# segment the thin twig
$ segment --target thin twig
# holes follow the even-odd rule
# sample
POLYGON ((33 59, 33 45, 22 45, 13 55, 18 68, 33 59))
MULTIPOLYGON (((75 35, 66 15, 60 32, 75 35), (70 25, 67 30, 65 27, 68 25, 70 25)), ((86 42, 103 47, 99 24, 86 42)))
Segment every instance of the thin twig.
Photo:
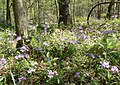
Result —
MULTIPOLYGON (((11 74, 12 80, 13 81, 14 85, 16 85, 15 81, 14 76, 11 70, 11 68, 10 68, 10 74, 11 74)), ((11 66, 10 66, 11 67, 11 66)))

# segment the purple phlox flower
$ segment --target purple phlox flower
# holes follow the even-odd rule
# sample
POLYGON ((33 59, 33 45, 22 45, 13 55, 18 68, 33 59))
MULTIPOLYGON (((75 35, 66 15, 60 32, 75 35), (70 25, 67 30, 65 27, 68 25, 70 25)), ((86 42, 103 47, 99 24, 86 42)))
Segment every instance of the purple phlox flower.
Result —
POLYGON ((24 55, 22 54, 18 54, 20 55, 16 55, 15 58, 16 60, 20 58, 24 58, 24 55))
POLYGON ((70 43, 75 44, 77 44, 79 42, 76 40, 72 41, 70 41, 70 43))
POLYGON ((32 68, 26 71, 28 72, 26 73, 31 74, 29 73, 35 72, 35 69, 32 68))
POLYGON ((2 64, 6 64, 7 63, 5 58, 3 58, 0 60, 2 64))
POLYGON ((90 36, 82 35, 81 38, 84 39, 90 39, 90 36))
POLYGON ((86 36, 84 35, 81 36, 82 39, 86 39, 86 36))
POLYGON ((82 26, 78 26, 78 29, 83 30, 83 27, 82 26))
POLYGON ((21 36, 19 36, 15 39, 18 41, 22 39, 21 36))
POLYGON ((62 41, 68 40, 68 37, 64 37, 60 38, 61 40, 62 41))
POLYGON ((54 76, 58 75, 57 71, 52 72, 52 70, 48 70, 48 76, 49 78, 53 78, 54 76))
POLYGON ((21 53, 22 52, 29 51, 29 47, 28 46, 24 46, 20 48, 21 53))
POLYGON ((86 36, 86 39, 90 39, 90 36, 86 36))
POLYGON ((15 56, 15 58, 16 60, 22 58, 29 58, 29 54, 23 53, 25 54, 20 54, 15 56))
POLYGON ((29 54, 26 54, 25 52, 24 56, 25 58, 29 58, 29 54))
POLYGON ((37 48, 38 51, 42 52, 42 48, 37 48))
POLYGON ((11 39, 10 38, 9 43, 13 43, 15 42, 11 39))
POLYGON ((91 32, 91 31, 94 29, 90 28, 87 30, 91 32))
POLYGON ((110 66, 109 67, 109 62, 108 61, 104 62, 106 61, 102 62, 102 68, 109 68, 110 66))
POLYGON ((107 31, 103 31, 102 34, 106 34, 105 35, 107 34, 116 33, 118 32, 115 30, 105 30, 107 31))
POLYGON ((5 58, 1 58, 3 59, 0 59, 0 69, 4 67, 2 66, 7 63, 5 58))
POLYGON ((115 72, 119 72, 119 70, 116 66, 112 66, 111 69, 111 71, 115 72))
POLYGON ((76 77, 80 77, 80 72, 76 72, 74 76, 76 77))
POLYGON ((26 78, 22 76, 23 77, 18 78, 19 82, 24 81, 22 80, 26 80, 26 78))

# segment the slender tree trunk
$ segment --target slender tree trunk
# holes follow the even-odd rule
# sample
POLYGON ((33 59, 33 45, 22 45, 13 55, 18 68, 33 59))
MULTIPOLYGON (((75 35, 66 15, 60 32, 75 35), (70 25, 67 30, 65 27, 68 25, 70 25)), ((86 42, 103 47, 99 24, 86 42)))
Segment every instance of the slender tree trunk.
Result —
POLYGON ((107 17, 110 21, 111 15, 112 6, 114 5, 114 0, 111 0, 111 2, 108 7, 108 10, 107 17))
MULTIPOLYGON (((3 16, 2 18, 4 18, 1 20, 5 21, 6 20, 5 17, 6 16, 5 13, 5 7, 3 5, 2 10, 3 16)), ((7 3, 4 1, 3 1, 3 4, 7 3)))
MULTIPOLYGON (((13 0, 13 9, 15 21, 16 32, 17 36, 21 36, 23 38, 27 38, 28 34, 27 32, 28 24, 26 16, 26 13, 24 9, 22 0, 13 0)), ((23 46, 22 45, 22 41, 19 41, 17 45, 17 47, 23 46)))
MULTIPOLYGON (((100 6, 102 5, 98 6, 98 14, 97 18, 100 19, 101 17, 101 11, 100 6)), ((99 0, 98 3, 99 5, 99 0)))
POLYGON ((40 15, 41 17, 41 11, 40 2, 39 0, 37 1, 38 5, 38 27, 40 25, 41 21, 40 17, 41 19, 40 15))
POLYGON ((11 22, 10 9, 10 5, 9 7, 10 3, 10 0, 7 0, 6 8, 7 12, 6 15, 6 19, 7 27, 11 26, 11 22))
POLYGON ((57 19, 57 23, 58 23, 59 17, 59 7, 57 2, 59 1, 55 0, 56 12, 57 19))
MULTIPOLYGON (((117 18, 119 18, 120 12, 119 13, 120 9, 120 4, 118 2, 117 4, 117 18)), ((120 1, 120 0, 117 0, 119 1, 120 1)))
POLYGON ((61 24, 63 22, 64 25, 67 25, 72 24, 72 18, 70 14, 70 10, 69 12, 70 6, 69 7, 70 3, 70 0, 58 0, 59 8, 59 20, 58 24, 61 24))

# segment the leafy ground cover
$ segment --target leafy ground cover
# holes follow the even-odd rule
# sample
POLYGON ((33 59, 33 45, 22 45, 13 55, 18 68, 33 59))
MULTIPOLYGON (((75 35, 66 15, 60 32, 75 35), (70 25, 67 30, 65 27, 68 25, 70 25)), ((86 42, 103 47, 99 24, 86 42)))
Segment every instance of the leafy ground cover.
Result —
MULTIPOLYGON (((50 26, 48 23, 44 25, 44 29, 39 28, 35 29, 32 27, 29 31, 29 36, 27 39, 23 39, 19 36, 15 39, 16 35, 14 31, 8 30, 10 29, 1 30, 0 35, 0 85, 120 85, 120 21, 119 19, 115 19, 110 21, 104 20, 94 20, 90 21, 89 27, 86 23, 86 18, 77 18, 76 21, 75 25, 71 27, 65 27, 61 25, 59 28, 54 24, 50 24, 50 26), (17 48, 15 48, 16 44, 15 43, 20 40, 24 40, 24 44, 23 47, 17 48)), ((2 26, 1 29, 3 29, 2 26)))

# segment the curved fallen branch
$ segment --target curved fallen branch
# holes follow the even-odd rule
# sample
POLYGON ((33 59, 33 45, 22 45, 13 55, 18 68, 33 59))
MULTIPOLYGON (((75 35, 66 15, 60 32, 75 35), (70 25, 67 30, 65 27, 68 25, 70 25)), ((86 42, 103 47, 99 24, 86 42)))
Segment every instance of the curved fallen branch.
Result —
MULTIPOLYGON (((102 2, 104 3, 99 3, 94 6, 93 6, 88 15, 87 20, 88 26, 89 24, 89 18, 91 14, 94 9, 95 8, 100 5, 105 4, 110 4, 112 2, 102 2)), ((120 2, 113 2, 116 3, 120 3, 120 2)))

